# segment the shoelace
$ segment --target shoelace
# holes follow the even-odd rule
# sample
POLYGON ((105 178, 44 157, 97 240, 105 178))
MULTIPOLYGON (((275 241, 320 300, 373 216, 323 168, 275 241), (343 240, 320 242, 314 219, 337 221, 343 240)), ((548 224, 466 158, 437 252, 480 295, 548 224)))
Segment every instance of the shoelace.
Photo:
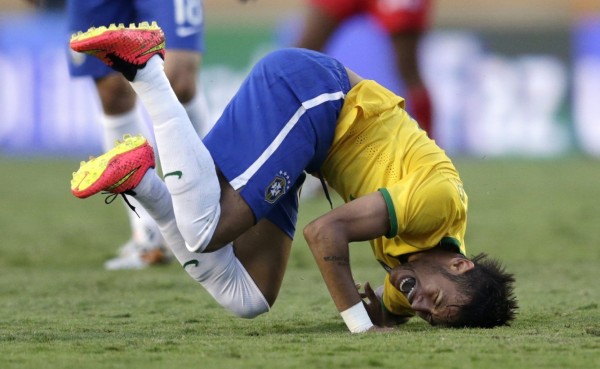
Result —
POLYGON ((139 214, 136 212, 135 207, 130 203, 125 195, 134 196, 137 194, 132 190, 126 190, 125 192, 121 193, 102 192, 103 195, 107 195, 107 196, 104 201, 107 205, 112 203, 120 194, 128 207, 140 218, 139 214))

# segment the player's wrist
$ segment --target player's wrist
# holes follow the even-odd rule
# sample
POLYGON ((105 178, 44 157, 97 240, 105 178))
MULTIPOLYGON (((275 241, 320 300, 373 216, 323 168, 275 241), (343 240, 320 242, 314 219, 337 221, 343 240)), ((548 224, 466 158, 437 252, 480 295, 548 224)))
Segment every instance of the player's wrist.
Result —
POLYGON ((349 329, 353 333, 361 333, 366 331, 374 326, 364 306, 362 300, 353 306, 341 312, 340 314, 349 329))

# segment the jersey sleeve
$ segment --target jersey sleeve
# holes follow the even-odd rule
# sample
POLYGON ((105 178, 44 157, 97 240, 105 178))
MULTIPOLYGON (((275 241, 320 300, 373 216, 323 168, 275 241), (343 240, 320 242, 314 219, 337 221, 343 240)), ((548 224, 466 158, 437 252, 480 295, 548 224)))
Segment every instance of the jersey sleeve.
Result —
POLYGON ((390 255, 394 255, 420 251, 436 246, 443 240, 453 239, 464 254, 464 235, 466 227, 467 207, 467 198, 462 188, 462 184, 459 179, 443 173, 431 173, 431 168, 425 168, 421 170, 417 170, 392 186, 378 190, 386 201, 390 223, 390 231, 385 237, 390 238, 399 237, 405 246, 410 246, 411 250, 396 250, 385 250, 390 255))
POLYGON ((383 300, 384 308, 390 313, 397 316, 402 317, 411 317, 415 315, 406 297, 391 284, 388 273, 384 281, 383 300))

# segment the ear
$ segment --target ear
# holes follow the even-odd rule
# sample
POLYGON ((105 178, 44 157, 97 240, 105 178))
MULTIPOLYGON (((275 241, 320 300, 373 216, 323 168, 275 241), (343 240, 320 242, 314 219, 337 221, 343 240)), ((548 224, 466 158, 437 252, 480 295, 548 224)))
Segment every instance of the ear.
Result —
POLYGON ((474 263, 470 260, 463 257, 455 257, 450 260, 450 262, 449 267, 451 272, 455 274, 462 274, 474 268, 474 263))

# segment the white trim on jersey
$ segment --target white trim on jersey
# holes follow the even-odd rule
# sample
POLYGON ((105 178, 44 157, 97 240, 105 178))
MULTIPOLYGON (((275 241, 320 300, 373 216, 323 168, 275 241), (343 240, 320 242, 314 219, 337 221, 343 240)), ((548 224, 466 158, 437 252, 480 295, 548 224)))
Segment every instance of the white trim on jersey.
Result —
POLYGON ((325 93, 304 102, 302 104, 267 148, 263 152, 254 163, 247 168, 244 172, 230 182, 230 184, 234 190, 237 190, 245 185, 249 180, 271 156, 278 148, 285 139, 290 131, 293 129, 303 115, 310 109, 320 105, 326 102, 344 99, 345 95, 342 90, 331 93, 325 93))

